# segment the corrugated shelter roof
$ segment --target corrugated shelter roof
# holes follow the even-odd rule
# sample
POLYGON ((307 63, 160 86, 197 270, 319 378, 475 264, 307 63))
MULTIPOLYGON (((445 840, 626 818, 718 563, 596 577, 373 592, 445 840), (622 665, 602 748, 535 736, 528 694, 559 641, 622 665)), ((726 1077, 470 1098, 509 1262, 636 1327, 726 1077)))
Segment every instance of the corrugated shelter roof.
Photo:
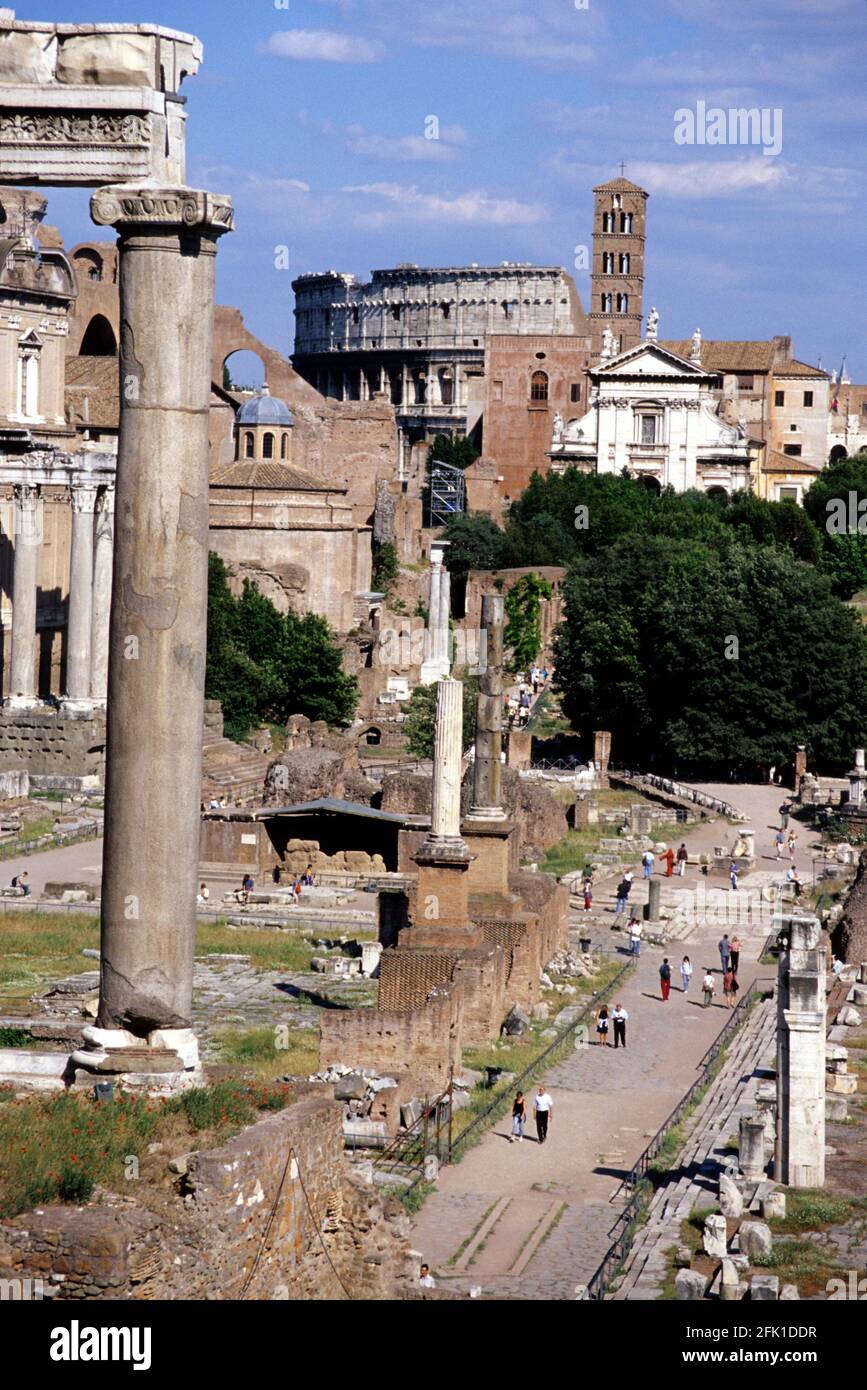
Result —
POLYGON ((272 491, 345 492, 346 488, 298 467, 278 461, 265 461, 237 460, 229 465, 211 480, 210 487, 263 489, 272 491))
POLYGON ((319 813, 350 816, 399 825, 405 825, 407 816, 382 811, 363 804, 329 797, 273 809, 265 809, 256 813, 256 819, 267 819, 272 817, 305 815, 319 813))

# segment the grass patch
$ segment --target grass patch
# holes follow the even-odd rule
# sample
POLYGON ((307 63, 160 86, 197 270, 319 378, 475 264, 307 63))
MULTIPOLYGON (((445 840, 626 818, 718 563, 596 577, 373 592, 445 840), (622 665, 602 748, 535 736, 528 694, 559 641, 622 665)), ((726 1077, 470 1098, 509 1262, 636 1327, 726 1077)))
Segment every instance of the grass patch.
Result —
POLYGON ((32 1040, 29 1033, 25 1030, 13 1027, 3 1026, 0 1029, 0 1048, 5 1048, 26 1047, 32 1040))
POLYGON ((820 1231, 845 1222, 857 1211, 867 1212, 867 1198, 846 1199, 833 1196, 820 1189, 805 1189, 801 1190, 786 1190, 786 1217, 771 1218, 768 1223, 774 1232, 820 1231))
POLYGON ((224 1032, 217 1039, 219 1062, 240 1065, 261 1080, 271 1080, 281 1075, 308 1076, 319 1068, 319 1038, 317 1029, 290 1029, 281 1024, 274 1027, 262 1027, 244 1031, 231 1029, 224 1032))
POLYGON ((751 1263, 753 1268, 770 1270, 779 1276, 781 1286, 786 1283, 796 1284, 802 1297, 825 1292, 829 1280, 839 1272, 840 1265, 818 1242, 807 1240, 787 1240, 778 1242, 768 1255, 754 1258, 751 1263))
POLYGON ((97 1185, 123 1191, 132 1171, 137 1177, 150 1144, 169 1139, 180 1148, 201 1147, 205 1135, 220 1143, 257 1118, 260 1112, 281 1109, 294 1098, 288 1088, 243 1086, 229 1080, 206 1087, 194 1088, 172 1098, 158 1101, 138 1095, 118 1094, 113 1103, 97 1103, 89 1093, 69 1093, 7 1102, 0 1109, 0 1217, 9 1217, 41 1205, 59 1201, 86 1203, 97 1185))
MULTIPOLYGON (((99 923, 96 915, 41 912, 34 908, 8 911, 0 915, 0 995, 9 1000, 26 1000, 41 987, 55 980, 97 967, 97 961, 82 959, 82 949, 99 947, 99 923)), ((235 930, 218 921, 197 923, 196 954, 203 955, 224 953, 249 955, 253 966, 259 969, 296 973, 309 970, 315 950, 310 941, 292 932, 235 930)))
MULTIPOLYGON (((584 870, 599 851, 601 838, 618 838, 618 827, 608 824, 594 824, 567 832, 566 836, 550 849, 539 867, 543 871, 561 877, 565 874, 584 870)), ((653 840, 671 843, 678 837, 683 838, 683 827, 676 822, 653 825, 651 836, 653 840)), ((629 805, 635 800, 635 795, 625 792, 601 792, 599 796, 600 809, 620 804, 629 805), (608 797, 622 799, 609 801, 608 797)), ((631 858, 624 850, 624 859, 631 858)), ((641 856, 635 855, 636 863, 641 856)))

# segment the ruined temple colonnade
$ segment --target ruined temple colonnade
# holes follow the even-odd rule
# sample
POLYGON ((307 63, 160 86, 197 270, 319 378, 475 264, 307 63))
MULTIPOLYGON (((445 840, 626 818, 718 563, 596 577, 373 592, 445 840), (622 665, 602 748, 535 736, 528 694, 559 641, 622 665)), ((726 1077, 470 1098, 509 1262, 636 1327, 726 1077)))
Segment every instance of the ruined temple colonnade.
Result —
POLYGON ((109 635, 115 470, 114 454, 86 452, 70 455, 41 451, 2 467, 3 482, 11 483, 13 502, 13 532, 12 633, 9 691, 4 707, 11 712, 33 709, 41 704, 37 688, 38 639, 37 624, 37 596, 40 548, 44 538, 43 515, 46 488, 56 493, 59 485, 68 497, 72 515, 66 650, 66 677, 61 705, 66 714, 86 717, 106 704, 105 672, 109 635))

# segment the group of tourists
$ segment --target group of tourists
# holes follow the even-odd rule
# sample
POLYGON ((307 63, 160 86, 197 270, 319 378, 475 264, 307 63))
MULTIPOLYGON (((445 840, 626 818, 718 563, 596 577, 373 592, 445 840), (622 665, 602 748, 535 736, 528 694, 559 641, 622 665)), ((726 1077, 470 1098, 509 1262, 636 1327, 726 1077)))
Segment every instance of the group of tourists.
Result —
MULTIPOLYGON (((546 1142, 553 1109, 553 1100, 545 1086, 540 1084, 534 1099, 534 1115, 538 1142, 541 1146, 546 1142)), ((527 1106, 523 1091, 518 1090, 513 1103, 511 1133, 509 1137, 510 1143, 523 1141, 527 1115, 527 1106)))

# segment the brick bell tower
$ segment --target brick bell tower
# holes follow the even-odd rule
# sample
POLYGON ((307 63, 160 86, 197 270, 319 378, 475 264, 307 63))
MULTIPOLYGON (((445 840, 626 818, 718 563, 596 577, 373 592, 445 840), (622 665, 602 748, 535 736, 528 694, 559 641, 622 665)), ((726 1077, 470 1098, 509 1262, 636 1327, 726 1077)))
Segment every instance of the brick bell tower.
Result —
POLYGON ((647 192, 625 178, 621 176, 594 188, 595 203, 593 232, 592 291, 589 317, 591 326, 591 359, 595 363, 600 357, 604 330, 610 326, 614 337, 616 350, 625 351, 639 343, 641 339, 647 192))

